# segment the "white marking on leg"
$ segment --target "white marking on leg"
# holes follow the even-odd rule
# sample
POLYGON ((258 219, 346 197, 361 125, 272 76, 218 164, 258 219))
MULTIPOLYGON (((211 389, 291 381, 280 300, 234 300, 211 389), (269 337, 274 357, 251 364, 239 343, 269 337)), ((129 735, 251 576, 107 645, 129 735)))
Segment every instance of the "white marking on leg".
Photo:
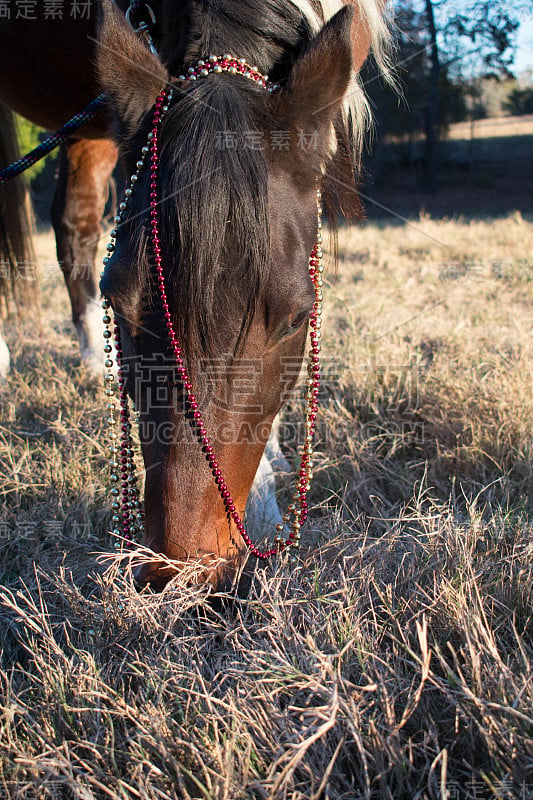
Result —
POLYGON ((99 302, 95 300, 90 300, 84 313, 75 325, 77 332, 80 349, 81 361, 90 374, 96 377, 101 377, 103 372, 103 334, 102 311, 99 302))
POLYGON ((275 418, 273 423, 268 441, 265 450, 266 455, 273 469, 277 470, 278 472, 287 473, 291 472, 291 465, 282 453, 279 440, 279 434, 281 423, 280 415, 278 414, 275 418))
POLYGON ((246 519, 249 530, 255 533, 271 533, 273 528, 283 519, 276 498, 274 472, 265 452, 261 459, 246 505, 246 519))
POLYGON ((279 444, 279 436, 280 420, 278 414, 274 421, 269 438, 259 465, 248 499, 246 507, 246 515, 248 528, 255 533, 272 533, 276 525, 282 521, 282 515, 276 499, 276 486, 274 468, 282 472, 289 472, 291 468, 289 463, 284 457, 279 444))
POLYGON ((6 379, 10 369, 10 355, 8 347, 6 341, 0 333, 0 380, 6 379))

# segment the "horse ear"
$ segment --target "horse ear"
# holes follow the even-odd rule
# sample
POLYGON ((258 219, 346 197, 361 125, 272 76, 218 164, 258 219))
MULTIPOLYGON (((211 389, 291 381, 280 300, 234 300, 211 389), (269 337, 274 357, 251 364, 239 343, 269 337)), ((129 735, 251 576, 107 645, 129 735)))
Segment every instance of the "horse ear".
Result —
POLYGON ((102 0, 97 51, 97 70, 102 87, 109 97, 119 117, 122 126, 130 133, 134 132, 144 114, 155 102, 158 95, 168 80, 168 72, 158 58, 150 52, 139 35, 134 32, 111 0, 102 0))
POLYGON ((273 96, 273 109, 277 122, 285 125, 294 142, 304 136, 315 136, 315 149, 323 163, 332 145, 332 125, 349 88, 354 70, 354 53, 352 47, 352 24, 354 20, 354 12, 352 6, 345 6, 327 23, 294 63, 285 87, 273 96))
MULTIPOLYGON (((372 43, 372 39, 369 22, 364 16, 359 4, 351 6, 354 13, 351 29, 351 33, 353 53, 353 66, 355 71, 359 72, 368 57, 372 43)), ((386 4, 382 0, 378 0, 378 8, 383 16, 386 4)))

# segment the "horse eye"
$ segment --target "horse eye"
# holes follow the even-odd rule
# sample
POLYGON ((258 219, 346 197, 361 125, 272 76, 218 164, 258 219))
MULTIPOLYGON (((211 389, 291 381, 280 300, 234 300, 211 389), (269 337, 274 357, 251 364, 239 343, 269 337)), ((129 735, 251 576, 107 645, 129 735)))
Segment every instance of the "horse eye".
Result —
POLYGON ((309 311, 303 311, 293 318, 290 324, 290 330, 295 331, 308 319, 309 315, 309 311))

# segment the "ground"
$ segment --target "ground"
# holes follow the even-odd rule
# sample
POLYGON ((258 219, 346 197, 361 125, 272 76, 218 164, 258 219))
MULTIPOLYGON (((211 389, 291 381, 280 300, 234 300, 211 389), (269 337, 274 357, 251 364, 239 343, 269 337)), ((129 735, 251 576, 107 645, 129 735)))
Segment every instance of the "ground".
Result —
MULTIPOLYGON (((310 514, 300 562, 293 568, 284 561, 259 572, 250 596, 215 611, 202 587, 178 583, 161 595, 137 594, 109 554, 109 501, 104 398, 81 371, 64 285, 54 262, 51 233, 36 238, 42 285, 41 319, 31 312, 23 322, 6 326, 14 370, 0 393, 0 546, 3 589, 0 594, 0 797, 101 798, 395 798, 533 798, 532 561, 533 304, 532 291, 533 216, 510 209, 499 216, 434 219, 428 215, 372 220, 340 234, 338 270, 329 265, 324 314, 325 373, 310 514)), ((285 410, 285 453, 294 461, 303 402, 300 389, 285 410)))

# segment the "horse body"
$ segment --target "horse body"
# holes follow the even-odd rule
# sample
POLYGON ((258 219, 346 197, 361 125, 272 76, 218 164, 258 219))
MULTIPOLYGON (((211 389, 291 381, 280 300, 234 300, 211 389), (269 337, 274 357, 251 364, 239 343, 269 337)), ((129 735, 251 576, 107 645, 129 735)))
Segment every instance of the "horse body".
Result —
MULTIPOLYGON (((77 332, 82 360, 89 372, 101 376, 101 316, 98 299, 98 280, 95 259, 110 176, 117 162, 118 150, 111 137, 111 115, 107 109, 89 123, 62 148, 52 216, 56 237, 58 260, 63 272, 70 297, 73 321, 77 332)), ((88 19, 45 19, 0 21, 0 52, 9 68, 3 69, 0 79, 0 102, 35 123, 49 130, 55 130, 88 104, 100 92, 95 70, 87 66, 94 64, 96 55, 97 15, 88 19)))
MULTIPOLYGON (((58 255, 68 286, 82 353, 91 363, 96 343, 91 326, 97 287, 92 266, 106 187, 120 147, 130 175, 146 140, 154 101, 164 85, 173 84, 175 96, 161 130, 160 163, 161 250, 169 288, 169 305, 211 441, 237 508, 242 515, 257 470, 263 485, 272 488, 272 472, 264 453, 272 424, 295 380, 305 351, 308 315, 314 299, 307 263, 316 237, 316 190, 321 184, 332 216, 341 209, 351 219, 359 212, 354 183, 354 146, 365 111, 365 101, 353 78, 373 41, 377 44, 385 32, 379 0, 361 0, 354 15, 332 0, 196 3, 161 0, 153 5, 157 21, 152 33, 159 55, 152 54, 110 2, 102 0, 103 20, 97 34, 92 21, 63 27, 56 21, 31 30, 42 46, 58 47, 67 30, 71 40, 61 46, 69 68, 54 76, 38 63, 19 94, 15 82, 2 88, 0 97, 26 116, 52 128, 97 94, 97 82, 108 94, 112 116, 104 114, 64 148, 54 213, 58 255), (187 84, 178 76, 200 58, 228 52, 258 66, 282 87, 272 95, 238 76, 224 74, 187 84), (347 118, 345 98, 352 91, 355 130, 347 118), (31 77, 46 100, 37 111, 31 77), (97 61, 99 80, 86 66, 97 61), (315 36, 334 11, 339 13, 315 36)), ((101 283, 102 292, 110 299, 122 334, 126 387, 140 412, 140 430, 146 473, 145 496, 146 545, 176 561, 200 560, 214 585, 229 575, 242 556, 242 541, 223 505, 204 455, 191 432, 184 390, 176 376, 154 280, 153 254, 149 238, 149 175, 141 172, 101 283)), ((21 75, 32 45, 15 53, 14 37, 1 25, 0 38, 21 75)), ((144 566, 138 577, 157 586, 169 579, 169 568, 157 561, 144 566)), ((272 441, 267 451, 273 460, 280 455, 272 441)))
MULTIPOLYGON (((0 84, 0 101, 36 124, 48 130, 55 130, 91 101, 99 92, 97 76, 87 65, 94 64, 96 51, 97 19, 94 15, 88 19, 25 19, 0 20, 0 45, 4 64, 0 84)), ((103 115, 95 122, 89 123, 83 130, 83 137, 109 137, 109 114, 104 121, 103 115)))

